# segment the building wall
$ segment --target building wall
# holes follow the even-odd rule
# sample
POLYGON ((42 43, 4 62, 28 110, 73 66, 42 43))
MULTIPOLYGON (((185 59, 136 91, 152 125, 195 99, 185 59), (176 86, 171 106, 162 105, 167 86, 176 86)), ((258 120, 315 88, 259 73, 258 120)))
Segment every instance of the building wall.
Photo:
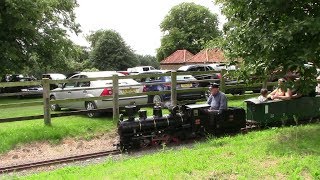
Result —
POLYGON ((163 70, 176 70, 180 67, 184 65, 185 64, 166 64, 164 65, 160 65, 160 69, 163 70))

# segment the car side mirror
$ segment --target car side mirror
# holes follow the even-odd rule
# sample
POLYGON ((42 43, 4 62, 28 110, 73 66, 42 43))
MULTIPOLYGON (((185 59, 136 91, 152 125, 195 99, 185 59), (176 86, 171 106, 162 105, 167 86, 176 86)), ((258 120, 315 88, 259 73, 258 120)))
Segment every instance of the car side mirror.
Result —
POLYGON ((62 88, 63 89, 65 85, 65 83, 61 84, 62 83, 58 84, 58 88, 62 88))

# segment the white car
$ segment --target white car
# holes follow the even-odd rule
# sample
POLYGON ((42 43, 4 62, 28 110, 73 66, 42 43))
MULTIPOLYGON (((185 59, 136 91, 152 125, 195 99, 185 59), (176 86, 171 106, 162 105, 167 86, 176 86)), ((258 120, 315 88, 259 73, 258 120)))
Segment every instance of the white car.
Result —
POLYGON ((136 66, 138 67, 129 68, 127 69, 128 73, 132 75, 148 71, 153 70, 155 70, 155 68, 151 66, 136 66))
POLYGON ((211 64, 207 64, 211 67, 216 71, 221 71, 222 69, 229 70, 236 70, 236 66, 234 65, 227 66, 225 63, 215 63, 211 64))
MULTIPOLYGON (((94 80, 96 81, 82 82, 69 82, 64 84, 61 88, 57 88, 51 91, 50 98, 54 100, 83 98, 91 97, 108 96, 112 97, 113 90, 113 85, 112 80, 94 80)), ((56 111, 60 110, 61 108, 65 108, 82 110, 105 109, 109 109, 113 108, 113 102, 112 98, 107 99, 88 101, 65 102, 60 104, 51 104, 51 110, 56 111)), ((126 94, 143 93, 143 86, 135 80, 131 79, 119 79, 119 95, 126 94), (129 88, 128 85, 132 85, 129 88)), ((103 71, 99 72, 82 72, 74 75, 67 79, 69 79, 97 78, 102 77, 112 77, 115 73, 119 76, 124 76, 123 74, 112 71, 103 71)), ((123 107, 127 105, 143 105, 147 104, 147 95, 142 95, 138 96, 134 96, 126 97, 119 98, 119 107, 123 107)), ((86 114, 90 117, 94 117, 100 114, 98 113, 94 112, 89 112, 86 114)))

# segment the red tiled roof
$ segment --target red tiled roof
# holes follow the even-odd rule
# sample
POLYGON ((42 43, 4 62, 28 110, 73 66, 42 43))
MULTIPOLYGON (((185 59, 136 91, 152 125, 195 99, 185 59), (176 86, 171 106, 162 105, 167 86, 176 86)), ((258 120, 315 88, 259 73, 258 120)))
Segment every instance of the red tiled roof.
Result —
POLYGON ((224 57, 223 51, 219 49, 215 48, 216 49, 205 49, 201 51, 188 60, 187 59, 187 63, 211 63, 224 62, 227 60, 224 57))
POLYGON ((178 50, 176 51, 166 58, 159 63, 161 64, 183 64, 189 59, 194 56, 192 53, 187 50, 178 50))

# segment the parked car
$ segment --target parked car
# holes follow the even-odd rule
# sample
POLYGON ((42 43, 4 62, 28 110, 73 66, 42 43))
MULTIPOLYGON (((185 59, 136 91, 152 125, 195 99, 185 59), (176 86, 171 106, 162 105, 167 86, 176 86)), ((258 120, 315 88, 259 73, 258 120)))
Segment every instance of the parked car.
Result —
POLYGON ((232 65, 228 66, 227 64, 223 63, 212 63, 214 64, 209 64, 207 65, 213 68, 213 70, 217 71, 221 71, 222 69, 229 70, 236 70, 236 66, 234 65, 232 65))
MULTIPOLYGON (((18 97, 35 96, 33 97, 42 96, 43 90, 43 89, 41 85, 33 85, 31 86, 23 86, 5 87, 0 89, 0 92, 3 93, 17 93, 21 92, 18 96, 18 97)), ((4 76, 3 76, 1 80, 1 82, 16 82, 33 81, 37 79, 32 76, 30 78, 29 76, 25 76, 21 74, 8 74, 4 76)))
MULTIPOLYGON (((112 96, 113 92, 113 85, 112 80, 94 80, 96 81, 80 82, 70 82, 63 84, 62 88, 57 88, 52 91, 50 95, 50 99, 54 100, 70 98, 74 99, 79 98, 95 97, 104 96, 112 96)), ((113 108, 113 99, 104 99, 102 100, 82 101, 72 102, 68 102, 56 104, 52 104, 50 108, 54 111, 58 111, 62 108, 76 109, 78 110, 109 109, 113 108)), ((119 79, 119 95, 126 94, 143 93, 143 86, 135 80, 131 79, 119 79), (130 87, 127 86, 130 85, 130 87)), ((123 74, 112 71, 103 71, 99 72, 82 72, 74 75, 67 79, 80 79, 89 78, 110 77, 114 75, 123 76, 123 74)), ((138 106, 147 104, 147 95, 141 95, 139 96, 135 96, 119 98, 119 107, 123 107, 127 105, 132 105, 134 104, 138 106)), ((88 117, 94 117, 99 115, 99 113, 93 112, 87 112, 88 117)))
POLYGON ((151 66, 136 66, 138 67, 128 68, 127 71, 129 74, 137 74, 143 72, 149 71, 151 70, 155 70, 155 68, 151 66))
MULTIPOLYGON (((139 80, 140 82, 149 83, 163 82, 163 84, 153 85, 145 85, 144 89, 146 92, 153 91, 158 91, 171 90, 171 76, 164 76, 156 77, 151 75, 154 74, 159 74, 169 72, 167 71, 155 70, 153 71, 143 72, 139 74, 150 74, 150 76, 146 78, 143 78, 139 80)), ((196 80, 193 76, 189 75, 178 75, 177 78, 177 89, 185 89, 196 88, 200 85, 199 84, 195 82, 188 82, 196 80)), ((177 93, 177 99, 178 101, 187 100, 194 100, 201 99, 205 97, 205 93, 203 91, 199 90, 200 91, 189 92, 177 93)), ((171 94, 163 94, 159 95, 152 95, 148 96, 148 103, 158 103, 163 106, 167 106, 169 105, 168 100, 169 102, 171 98, 171 94)))
MULTIPOLYGON (((181 72, 186 71, 192 71, 190 72, 199 71, 213 71, 213 68, 211 66, 204 64, 197 64, 193 65, 188 65, 182 66, 177 70, 181 72)), ((198 80, 215 80, 215 82, 219 83, 220 81, 219 82, 220 77, 218 76, 221 74, 213 73, 209 73, 211 74, 194 75, 194 77, 198 80)), ((200 82, 199 85, 201 87, 207 87, 212 82, 207 81, 205 82, 200 82)))
MULTIPOLYGON (((49 74, 44 74, 43 73, 42 78, 48 78, 52 80, 62 80, 67 78, 64 74, 56 73, 47 73, 49 74)), ((52 90, 56 88, 58 88, 58 84, 50 84, 50 90, 52 90)))

